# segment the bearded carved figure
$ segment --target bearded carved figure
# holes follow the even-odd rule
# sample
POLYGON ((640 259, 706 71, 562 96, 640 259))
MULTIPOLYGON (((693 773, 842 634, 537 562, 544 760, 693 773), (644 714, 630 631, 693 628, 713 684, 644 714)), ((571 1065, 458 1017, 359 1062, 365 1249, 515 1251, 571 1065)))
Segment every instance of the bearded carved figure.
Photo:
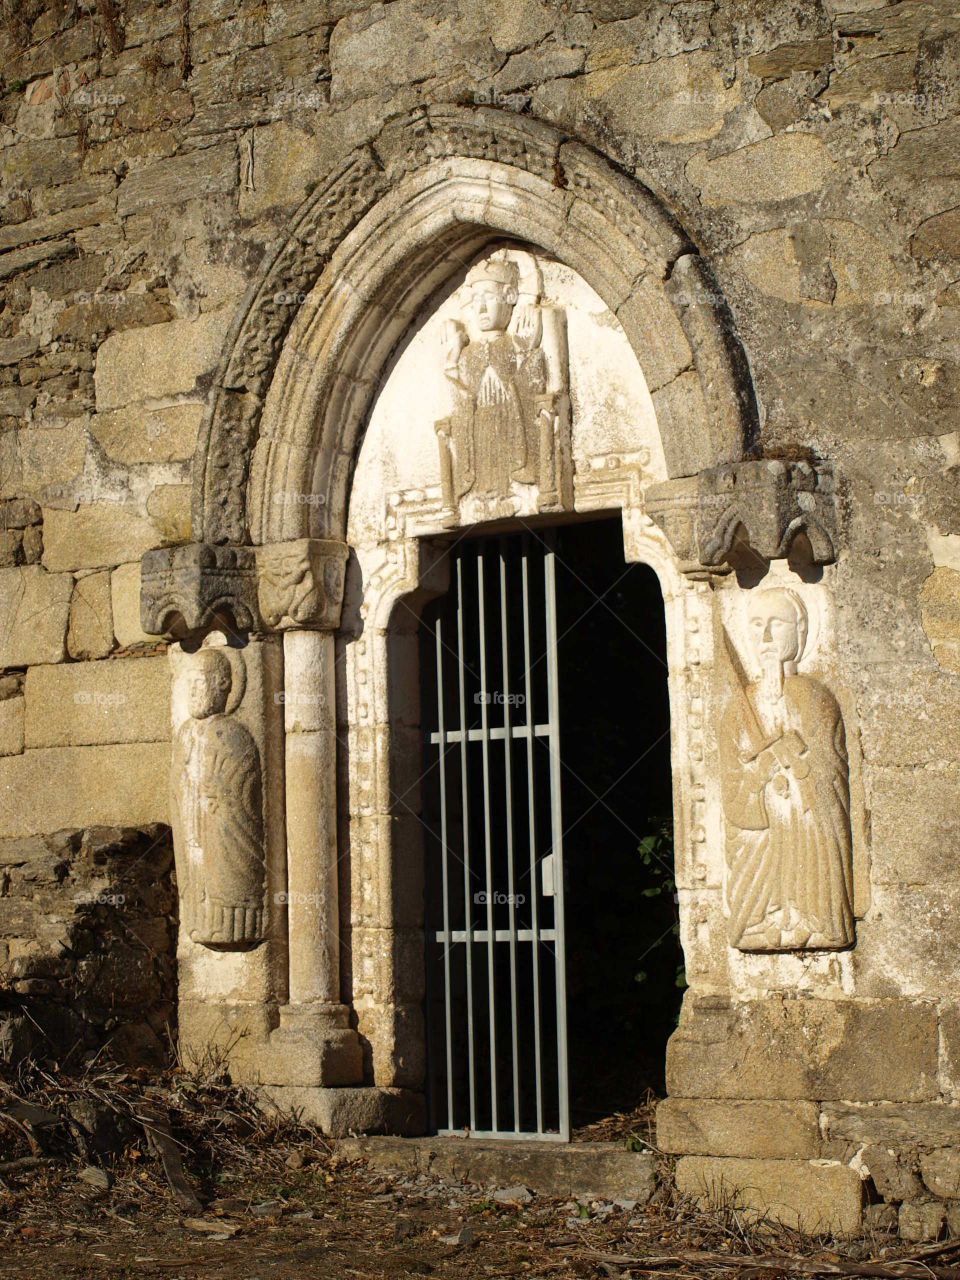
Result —
POLYGON ((797 672, 808 635, 808 616, 801 599, 785 588, 760 592, 750 605, 749 625, 762 675, 759 681, 748 685, 726 631, 721 630, 721 646, 735 691, 722 718, 720 734, 721 779, 728 866, 729 938, 739 950, 764 952, 844 949, 855 942, 848 758, 843 718, 835 696, 817 680, 797 672))
POLYGON ((470 498, 472 519, 488 519, 514 512, 510 497, 517 486, 537 487, 536 510, 554 510, 572 506, 568 374, 565 315, 560 308, 539 306, 541 283, 533 260, 525 282, 528 301, 519 306, 521 274, 516 256, 500 252, 471 269, 464 284, 469 293, 468 314, 478 335, 471 340, 465 325, 451 319, 442 328, 444 373, 455 394, 452 414, 436 424, 440 455, 444 514, 448 522, 456 522, 461 501, 470 498))
POLYGON ((262 807, 262 778, 259 752, 250 731, 226 711, 232 683, 231 663, 223 652, 208 648, 197 652, 186 675, 189 716, 174 736, 171 809, 182 924, 191 940, 215 949, 241 949, 261 943, 265 935, 265 868, 262 807))

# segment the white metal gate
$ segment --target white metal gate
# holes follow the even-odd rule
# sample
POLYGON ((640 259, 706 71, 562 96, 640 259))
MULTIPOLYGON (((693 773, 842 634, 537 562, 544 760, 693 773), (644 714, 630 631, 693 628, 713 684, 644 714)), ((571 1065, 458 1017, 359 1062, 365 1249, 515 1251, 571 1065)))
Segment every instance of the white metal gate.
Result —
POLYGON ((451 590, 424 615, 422 695, 425 734, 426 897, 428 1092, 435 1131, 489 1137, 569 1139, 569 1123, 563 925, 563 887, 555 553, 550 538, 531 533, 460 543, 452 553, 451 590))

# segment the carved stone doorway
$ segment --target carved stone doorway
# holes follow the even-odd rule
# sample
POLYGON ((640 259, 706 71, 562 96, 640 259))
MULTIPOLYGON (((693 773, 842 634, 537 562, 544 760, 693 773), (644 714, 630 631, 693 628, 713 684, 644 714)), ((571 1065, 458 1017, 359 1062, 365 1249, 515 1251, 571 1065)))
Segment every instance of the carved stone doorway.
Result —
POLYGON ((665 622, 661 589, 651 568, 624 562, 622 520, 608 517, 547 528, 529 523, 521 533, 462 538, 450 549, 450 588, 424 610, 420 627, 425 846, 427 1089, 433 1130, 497 1136, 570 1138, 570 1125, 585 1126, 640 1104, 649 1088, 662 1093, 665 1044, 678 1012, 682 980, 674 873, 665 622))

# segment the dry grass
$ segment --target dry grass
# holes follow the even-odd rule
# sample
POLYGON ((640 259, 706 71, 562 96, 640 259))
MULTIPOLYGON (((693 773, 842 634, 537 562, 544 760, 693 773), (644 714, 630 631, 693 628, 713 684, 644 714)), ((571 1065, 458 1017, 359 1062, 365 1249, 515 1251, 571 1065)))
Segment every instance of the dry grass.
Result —
POLYGON ((124 34, 120 16, 114 0, 96 0, 96 8, 107 44, 112 54, 116 56, 124 49, 124 34))

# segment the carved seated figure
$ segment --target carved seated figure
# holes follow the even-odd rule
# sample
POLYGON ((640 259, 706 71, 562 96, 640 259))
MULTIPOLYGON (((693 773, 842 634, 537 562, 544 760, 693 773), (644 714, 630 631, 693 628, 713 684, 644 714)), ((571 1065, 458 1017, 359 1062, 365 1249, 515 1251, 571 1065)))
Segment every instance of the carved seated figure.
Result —
POLYGON ((854 942, 851 833, 847 753, 842 715, 836 699, 819 681, 797 673, 808 633, 807 613, 800 599, 785 588, 759 592, 750 609, 749 620, 762 673, 760 681, 748 686, 740 683, 735 656, 731 653, 736 687, 722 719, 720 735, 722 793, 727 832, 729 931, 731 944, 744 951, 783 951, 845 948, 854 942))
POLYGON ((518 306, 519 266, 512 256, 500 253, 473 267, 466 277, 470 313, 480 336, 471 341, 463 324, 452 319, 443 325, 444 372, 455 393, 452 416, 437 422, 444 510, 453 519, 460 501, 469 494, 481 505, 478 519, 508 513, 512 484, 540 486, 538 504, 542 510, 559 504, 566 477, 569 423, 565 415, 566 333, 562 310, 548 308, 549 324, 544 324, 544 309, 537 305, 518 306))
POLYGON ((188 718, 175 735, 172 776, 172 816, 182 924, 192 941, 217 949, 237 949, 252 946, 263 940, 265 924, 261 758, 253 738, 245 726, 225 712, 232 682, 231 663, 223 652, 205 647, 196 654, 187 675, 188 718))

